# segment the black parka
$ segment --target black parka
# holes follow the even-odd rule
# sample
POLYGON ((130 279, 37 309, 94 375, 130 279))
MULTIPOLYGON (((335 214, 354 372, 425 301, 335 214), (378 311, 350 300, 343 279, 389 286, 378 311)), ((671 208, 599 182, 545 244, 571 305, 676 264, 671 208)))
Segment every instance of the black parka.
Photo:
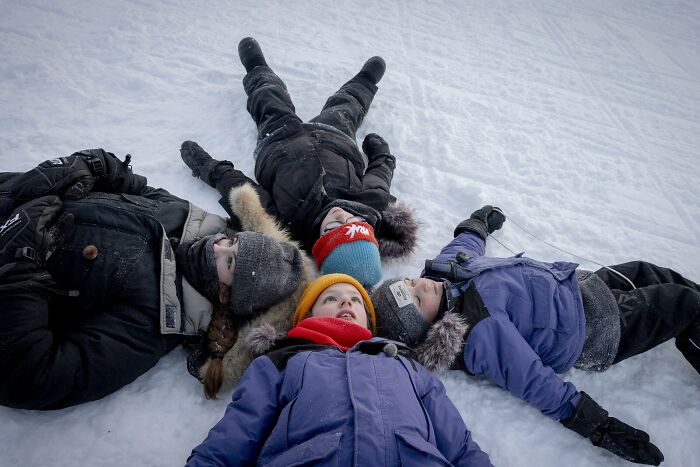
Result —
MULTIPOLYGON (((354 201, 368 206, 367 213, 357 213, 380 221, 382 212, 397 199, 389 193, 396 159, 390 154, 378 155, 366 163, 354 140, 333 127, 317 123, 302 123, 296 119, 290 121, 260 142, 255 154, 256 160, 255 178, 267 194, 261 193, 266 210, 284 221, 294 238, 298 239, 308 252, 319 237, 320 214, 327 212, 333 202, 337 200, 354 201)), ((381 222, 379 228, 378 236, 381 237, 381 222)))
MULTIPOLYGON (((64 201, 64 211, 74 214, 74 223, 63 244, 51 257, 46 267, 50 277, 44 273, 32 280, 0 284, 0 404, 12 407, 34 409, 57 409, 100 398, 131 382, 150 368, 179 342, 180 336, 160 334, 161 259, 163 236, 179 238, 188 213, 188 203, 164 190, 143 186, 138 194, 91 193, 84 200, 64 201), (96 247, 96 256, 91 256, 89 246, 96 247)), ((0 174, 0 224, 13 211, 14 203, 9 191, 14 174, 0 174)))

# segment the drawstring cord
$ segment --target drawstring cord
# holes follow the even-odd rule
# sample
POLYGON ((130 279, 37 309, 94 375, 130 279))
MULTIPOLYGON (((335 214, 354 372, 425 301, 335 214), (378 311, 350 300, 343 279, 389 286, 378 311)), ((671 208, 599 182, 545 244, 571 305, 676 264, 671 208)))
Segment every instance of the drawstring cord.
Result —
MULTIPOLYGON (((504 214, 501 212, 508 220, 530 236, 554 249, 555 249, 574 257, 600 266, 608 270, 617 275, 629 283, 633 290, 637 288, 632 281, 623 274, 618 271, 600 263, 573 253, 563 249, 534 235, 517 222, 511 217, 504 214)), ((517 254, 492 234, 489 236, 492 238, 512 254, 517 254)))

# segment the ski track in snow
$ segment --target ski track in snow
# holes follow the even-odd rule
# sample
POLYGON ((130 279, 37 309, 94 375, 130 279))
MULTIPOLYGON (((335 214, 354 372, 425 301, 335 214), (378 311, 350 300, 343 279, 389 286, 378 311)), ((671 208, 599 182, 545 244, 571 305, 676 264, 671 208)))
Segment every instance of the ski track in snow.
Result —
MULTIPOLYGON (((232 159, 239 168, 252 175, 256 128, 247 113, 236 46, 243 36, 257 37, 270 64, 286 82, 302 119, 316 116, 328 96, 373 55, 382 55, 389 66, 357 141, 371 131, 383 135, 398 158, 392 193, 413 206, 423 222, 418 252, 406 262, 385 266, 385 277, 412 275, 449 240, 455 224, 484 204, 497 205, 532 234, 604 265, 640 258, 673 268, 700 281, 700 172, 697 153, 700 142, 700 4, 691 0, 591 2, 569 0, 466 2, 428 1, 350 1, 322 6, 314 2, 207 1, 3 0, 0 30, 0 171, 26 171, 45 159, 99 146, 122 156, 131 152, 135 171, 149 177, 149 182, 223 215, 214 191, 192 178, 178 155, 182 140, 196 140, 215 157, 232 159)), ((204 401, 199 383, 186 373, 184 349, 177 349, 133 383, 102 400, 51 413, 0 408, 0 464, 25 466, 126 465, 168 466, 181 464, 223 413, 232 390, 223 392, 219 401, 204 401)), ((700 378, 670 342, 599 374, 571 370, 563 376, 593 397, 614 416, 649 433, 666 456, 665 466, 695 466, 700 458, 700 378)), ((621 466, 632 465, 595 447, 492 384, 452 372, 442 379, 479 445, 501 466, 621 466)), ((510 221, 495 236, 512 249, 546 261, 573 259, 534 239, 510 221)), ((489 255, 510 255, 500 244, 490 241, 489 255)), ((592 262, 578 261, 587 269, 598 268, 592 262)))

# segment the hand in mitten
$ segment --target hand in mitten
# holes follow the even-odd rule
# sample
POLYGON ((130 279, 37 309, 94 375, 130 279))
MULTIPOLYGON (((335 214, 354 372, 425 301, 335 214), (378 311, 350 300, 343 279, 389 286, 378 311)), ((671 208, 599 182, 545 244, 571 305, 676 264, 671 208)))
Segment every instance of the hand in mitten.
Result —
POLYGON ((564 426, 591 440, 592 444, 607 450, 620 457, 632 462, 657 466, 664 460, 664 456, 658 448, 651 442, 647 433, 636 429, 613 417, 608 417, 608 412, 603 409, 589 396, 585 392, 581 392, 581 398, 572 417, 561 421, 564 426))
POLYGON ((45 161, 35 168, 19 177, 14 183, 11 191, 13 196, 19 204, 45 195, 56 195, 64 199, 74 200, 83 198, 94 189, 98 191, 135 193, 141 188, 146 186, 146 178, 131 173, 128 167, 129 155, 124 164, 112 154, 100 149, 94 149, 77 152, 69 156, 45 161))
POLYGON ((104 170, 104 163, 100 160, 93 161, 83 157, 79 152, 72 155, 44 161, 35 168, 19 177, 13 185, 12 194, 18 204, 46 195, 56 195, 66 199, 80 199, 92 190, 96 177, 102 174, 104 170))
POLYGON ((462 221, 456 228, 454 232, 455 237, 466 231, 472 232, 477 234, 485 241, 487 236, 495 231, 500 229, 505 222, 506 218, 500 208, 489 205, 486 205, 472 213, 469 219, 462 221))
POLYGON ((65 212, 54 222, 62 207, 62 203, 58 196, 51 195, 35 199, 26 203, 15 209, 7 220, 0 227, 0 278, 7 276, 10 272, 27 273, 35 272, 44 267, 46 262, 58 247, 63 243, 65 236, 72 226, 73 220, 73 215, 65 212))
POLYGON ((364 139, 362 144, 362 148, 363 152, 367 155, 368 159, 371 160, 380 155, 390 155, 389 146, 384 139, 380 136, 374 133, 369 133, 364 139))

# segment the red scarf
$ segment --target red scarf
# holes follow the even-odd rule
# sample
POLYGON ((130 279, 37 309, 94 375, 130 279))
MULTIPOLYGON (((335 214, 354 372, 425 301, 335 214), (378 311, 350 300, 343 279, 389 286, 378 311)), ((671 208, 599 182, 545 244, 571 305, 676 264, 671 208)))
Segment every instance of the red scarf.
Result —
POLYGON ((360 341, 369 339, 373 336, 370 330, 355 323, 338 318, 332 317, 311 317, 303 320, 294 328, 288 333, 288 337, 304 339, 318 344, 331 345, 336 347, 343 351, 347 350, 360 341))

